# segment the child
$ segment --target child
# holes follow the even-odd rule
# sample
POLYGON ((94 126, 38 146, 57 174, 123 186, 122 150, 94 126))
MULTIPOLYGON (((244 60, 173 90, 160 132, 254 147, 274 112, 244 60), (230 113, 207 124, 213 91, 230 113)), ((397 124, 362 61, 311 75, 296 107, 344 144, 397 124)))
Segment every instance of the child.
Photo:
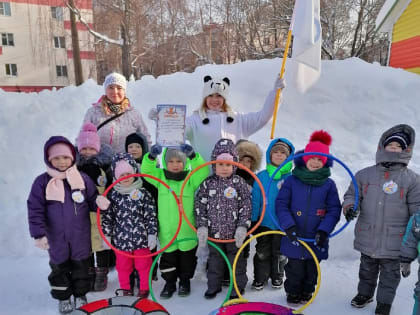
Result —
MULTIPOLYGON (((281 227, 288 236, 281 239, 281 252, 289 258, 285 267, 286 279, 284 285, 287 296, 287 303, 292 304, 305 303, 311 299, 317 282, 317 272, 316 265, 310 253, 298 243, 297 237, 316 239, 313 244, 308 244, 315 253, 319 260, 328 259, 328 236, 333 230, 340 218, 341 206, 335 183, 330 177, 331 173, 332 161, 324 156, 310 155, 295 159, 295 166, 291 176, 287 177, 282 186, 275 202, 277 216, 281 227)), ((318 152, 328 154, 331 137, 327 132, 320 130, 313 133, 310 138, 310 142, 306 146, 304 152, 318 152)))
MULTIPOLYGON (((280 253, 280 249, 281 235, 273 234, 267 235, 257 238, 256 251, 253 261, 254 263, 254 280, 251 287, 255 290, 262 290, 270 277, 271 279, 271 286, 276 289, 283 287, 284 267, 287 262, 287 258, 280 253)), ((265 190, 268 187, 271 177, 278 167, 287 159, 289 155, 294 154, 294 147, 291 142, 284 138, 278 138, 272 140, 266 152, 266 169, 258 173, 258 177, 265 190)), ((253 233, 256 234, 267 231, 276 230, 278 229, 271 219, 275 217, 275 201, 279 191, 284 181, 291 173, 293 163, 290 161, 281 168, 276 174, 271 182, 269 194, 265 197, 268 199, 268 204, 264 218, 260 225, 253 233)), ((254 183, 252 194, 252 218, 253 226, 260 219, 263 202, 261 190, 258 184, 254 183)))
POLYGON ((359 191, 358 209, 354 209, 355 195, 353 184, 351 184, 344 196, 343 211, 348 221, 355 218, 359 214, 355 229, 354 248, 362 253, 359 272, 358 294, 351 301, 352 306, 361 308, 372 301, 379 275, 379 283, 376 297, 377 303, 376 314, 385 315, 389 314, 400 279, 400 266, 399 257, 402 238, 410 216, 420 207, 420 183, 418 175, 406 167, 412 156, 415 137, 415 132, 413 128, 404 124, 395 126, 384 132, 379 141, 376 157, 376 165, 368 167, 356 173, 356 179, 359 191))
POLYGON ((50 259, 50 266, 52 270, 48 278, 51 288, 51 294, 53 298, 59 300, 59 310, 61 314, 71 313, 74 307, 77 308, 87 303, 85 294, 89 291, 88 263, 91 252, 90 228, 89 211, 96 211, 95 201, 97 194, 96 187, 87 175, 79 172, 75 165, 76 152, 73 146, 67 138, 60 136, 53 136, 44 145, 44 155, 47 171, 36 178, 33 184, 27 201, 28 211, 28 218, 30 234, 35 240, 35 246, 48 251, 50 259), (74 298, 74 306, 71 298, 72 294, 74 298))
MULTIPOLYGON (((239 176, 235 174, 236 166, 226 163, 218 163, 212 165, 214 174, 210 176, 200 185, 195 202, 195 210, 197 226, 197 234, 200 247, 205 247, 208 236, 218 239, 235 239, 235 243, 219 243, 218 245, 225 253, 232 264, 239 247, 241 246, 246 236, 247 230, 250 226, 251 208, 251 194, 245 181, 239 176)), ((214 248, 210 247, 209 250, 208 269, 207 273, 208 283, 208 288, 204 295, 208 299, 212 299, 221 291, 225 262, 222 257, 214 248)), ((216 144, 212 153, 212 161, 217 160, 238 161, 238 157, 236 149, 233 142, 229 139, 220 139, 216 144)), ((239 289, 242 295, 247 282, 246 267, 246 260, 243 253, 239 257, 236 272, 236 278, 239 289)), ((230 299, 237 298, 236 293, 232 293, 230 299)))
MULTIPOLYGON (((105 235, 112 238, 116 248, 122 251, 138 256, 148 255, 152 252, 148 249, 156 246, 157 223, 155 205, 152 196, 146 189, 142 187, 143 183, 142 179, 138 177, 131 177, 122 181, 115 185, 109 195, 109 200, 103 196, 98 196, 97 204, 100 209, 104 210, 102 216, 102 227, 105 235)), ((133 295, 130 284, 130 276, 135 267, 140 277, 140 288, 137 296, 141 298, 147 298, 149 294, 148 276, 152 263, 152 257, 138 258, 132 258, 116 252, 117 259, 116 266, 120 287, 123 291, 123 295, 133 295)), ((113 156, 111 165, 115 180, 130 174, 138 173, 137 164, 129 153, 119 153, 113 156)))
MULTIPOLYGON (((112 182, 112 177, 107 173, 110 166, 112 155, 112 148, 104 143, 101 147, 99 137, 95 126, 90 123, 86 123, 82 128, 77 139, 78 158, 76 163, 78 170, 83 172, 89 176, 96 185, 99 194, 102 194, 107 186, 112 182)), ((90 212, 91 230, 91 237, 92 253, 89 268, 89 274, 91 277, 91 291, 104 291, 107 287, 107 277, 110 260, 110 256, 112 252, 102 239, 98 229, 96 212, 90 212), (97 266, 95 269, 95 256, 97 266)))
MULTIPOLYGON (((157 168, 157 156, 162 152, 162 148, 158 145, 152 146, 151 152, 147 153, 143 160, 141 171, 142 173, 152 175, 160 179, 169 185, 178 197, 184 180, 190 172, 189 165, 194 169, 205 162, 199 153, 195 153, 193 149, 190 145, 184 144, 180 150, 176 149, 166 149, 162 155, 163 168, 157 168)), ((160 297, 166 299, 170 298, 176 290, 177 279, 179 278, 179 284, 178 295, 182 297, 188 296, 191 290, 190 285, 190 280, 194 274, 197 262, 196 257, 197 242, 194 240, 172 244, 162 255, 160 261, 160 268, 163 278, 166 282, 164 287, 160 294, 160 297)), ((159 241, 162 248, 166 246, 174 236, 177 229, 180 215, 177 203, 170 190, 160 183, 152 179, 147 178, 145 179, 158 188, 158 203, 159 241)), ((207 176, 209 172, 209 167, 204 167, 194 173, 186 183, 183 195, 183 210, 191 223, 195 224, 193 212, 194 196, 195 191, 201 183, 207 176)), ((194 238, 196 234, 182 218, 182 224, 177 239, 194 238)))
MULTIPOLYGON (((241 139, 235 145, 237 150, 239 159, 239 163, 247 167, 254 173, 260 168, 262 157, 262 152, 257 144, 249 140, 241 139)), ((254 177, 243 169, 237 167, 236 174, 242 177, 250 187, 250 191, 254 183, 254 177)))

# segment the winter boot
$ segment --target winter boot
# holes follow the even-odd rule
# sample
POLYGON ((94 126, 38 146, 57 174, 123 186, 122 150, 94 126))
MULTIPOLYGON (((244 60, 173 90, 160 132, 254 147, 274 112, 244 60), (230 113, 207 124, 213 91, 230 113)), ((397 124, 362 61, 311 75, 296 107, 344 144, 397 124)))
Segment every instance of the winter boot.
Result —
POLYGON ((101 291, 105 291, 107 287, 107 280, 108 280, 107 276, 108 272, 108 268, 101 267, 97 267, 96 270, 96 277, 94 285, 94 291, 100 292, 101 291))
POLYGON ((265 282, 260 282, 256 280, 255 279, 252 283, 251 287, 253 290, 257 290, 258 291, 263 289, 265 285, 265 282))
POLYGON ((230 285, 230 279, 223 279, 222 282, 222 286, 225 287, 229 287, 230 285))
POLYGON ((292 305, 296 305, 301 303, 301 297, 300 295, 292 294, 287 294, 287 303, 292 305))
POLYGON ((79 297, 75 297, 74 300, 75 309, 79 309, 78 308, 83 306, 88 303, 87 302, 86 296, 81 296, 79 297))
POLYGON ((271 280, 272 288, 276 289, 280 289, 283 285, 283 279, 281 278, 277 279, 273 279, 271 280))
POLYGON ((222 291, 222 289, 220 288, 216 290, 211 290, 209 289, 205 292, 204 297, 207 299, 211 299, 215 298, 218 293, 222 291))
MULTIPOLYGON (((232 290, 231 294, 229 298, 230 300, 234 299, 238 299, 239 297, 236 292, 235 290, 232 290)), ((240 294, 243 295, 245 290, 244 289, 240 289, 240 294)))
POLYGON ((301 303, 305 303, 306 304, 312 297, 312 293, 302 293, 301 296, 301 303))
POLYGON ((149 290, 139 290, 137 296, 138 297, 141 299, 144 299, 148 297, 149 295, 149 290))
POLYGON ((96 273, 96 269, 93 267, 89 267, 88 270, 89 283, 90 283, 89 287, 89 291, 94 291, 95 285, 96 273))
POLYGON ((122 289, 119 289, 115 290, 115 295, 118 296, 133 296, 133 291, 131 290, 122 289))
POLYGON ((71 300, 71 298, 70 298, 66 300, 59 300, 59 304, 58 309, 59 307, 59 313, 62 314, 68 314, 72 312, 73 310, 73 304, 71 300))
POLYGON ((366 296, 359 294, 357 294, 351 301, 351 305, 354 307, 358 308, 362 308, 366 306, 369 303, 373 301, 373 298, 371 297, 366 296))
POLYGON ((375 315, 388 315, 390 314, 391 304, 386 304, 378 302, 377 305, 375 312, 375 315))
POLYGON ((178 295, 181 297, 185 297, 189 295, 191 290, 190 287, 190 281, 188 280, 187 280, 180 281, 180 282, 178 290, 178 295))
POLYGON ((160 297, 164 299, 168 299, 171 298, 173 294, 176 290, 176 284, 171 282, 166 282, 166 283, 163 289, 160 294, 160 297))

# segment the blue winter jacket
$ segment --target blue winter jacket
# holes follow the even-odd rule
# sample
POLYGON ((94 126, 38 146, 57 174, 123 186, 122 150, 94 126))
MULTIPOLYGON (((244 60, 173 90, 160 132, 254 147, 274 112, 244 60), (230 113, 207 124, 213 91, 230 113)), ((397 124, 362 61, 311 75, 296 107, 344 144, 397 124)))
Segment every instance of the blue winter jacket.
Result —
MULTIPOLYGON (((295 225, 298 230, 298 237, 314 239, 316 232, 320 230, 330 234, 334 229, 340 218, 341 210, 341 206, 335 182, 329 178, 322 186, 314 186, 304 183, 294 175, 290 175, 285 181, 276 199, 276 213, 281 226, 284 231, 295 225)), ((293 245, 287 237, 283 237, 281 243, 281 251, 286 257, 297 259, 312 259, 312 257, 302 244, 299 246, 293 245)), ((328 258, 328 241, 326 241, 322 249, 318 248, 311 242, 308 244, 314 251, 319 260, 328 258)), ((302 157, 295 159, 295 166, 304 166, 302 157)), ((333 162, 329 159, 324 167, 331 167, 333 162)))
MULTIPOLYGON (((274 230, 278 229, 273 220, 278 220, 274 210, 275 208, 275 201, 279 191, 284 181, 291 173, 287 171, 290 167, 288 164, 293 162, 289 162, 281 168, 276 174, 275 179, 271 182, 269 194, 265 197, 268 199, 268 204, 266 208, 264 217, 260 225, 268 228, 274 230)), ((252 213, 251 222, 257 222, 260 218, 263 205, 263 199, 260 187, 256 181, 254 181, 252 192, 252 213)), ((291 149, 291 155, 294 155, 295 148, 291 142, 284 138, 279 138, 272 140, 266 151, 266 164, 271 165, 270 152, 274 144, 280 141, 286 143, 291 149)), ((264 188, 265 192, 269 185, 272 174, 266 169, 257 174, 257 176, 264 188)))

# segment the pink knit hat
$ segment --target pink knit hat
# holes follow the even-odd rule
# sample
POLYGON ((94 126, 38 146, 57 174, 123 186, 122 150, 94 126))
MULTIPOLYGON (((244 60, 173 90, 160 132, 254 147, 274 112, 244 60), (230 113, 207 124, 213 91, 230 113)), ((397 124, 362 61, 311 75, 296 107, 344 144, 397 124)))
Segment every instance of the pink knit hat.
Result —
POLYGON ((83 125, 82 129, 79 134, 77 141, 77 146, 79 151, 83 149, 84 148, 89 147, 94 148, 98 153, 100 150, 100 139, 98 133, 97 135, 97 130, 96 126, 89 122, 88 122, 83 125))
MULTIPOLYGON (((318 130, 318 131, 313 132, 310 138, 310 141, 306 146, 304 150, 305 153, 310 152, 317 152, 327 154, 329 154, 329 147, 332 141, 332 139, 331 135, 327 132, 322 130, 318 130)), ((321 159, 321 160, 324 166, 328 159, 326 156, 314 155, 306 155, 302 157, 306 164, 308 160, 313 157, 317 157, 321 159)))
POLYGON ((114 172, 115 178, 118 179, 120 178, 122 174, 127 173, 134 174, 134 170, 132 166, 125 160, 121 160, 117 162, 116 163, 116 164, 114 172))
POLYGON ((54 157, 63 156, 70 157, 72 161, 74 160, 72 150, 69 146, 69 145, 65 143, 60 142, 50 146, 48 149, 47 155, 48 157, 48 161, 51 161, 54 157))

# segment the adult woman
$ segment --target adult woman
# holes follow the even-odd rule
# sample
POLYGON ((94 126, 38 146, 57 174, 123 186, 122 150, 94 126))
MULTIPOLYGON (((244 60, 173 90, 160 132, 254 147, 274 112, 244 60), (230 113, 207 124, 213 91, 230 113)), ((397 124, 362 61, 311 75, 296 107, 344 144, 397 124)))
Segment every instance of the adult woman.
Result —
POLYGON ((140 113, 130 105, 130 102, 126 96, 126 88, 127 82, 124 76, 114 72, 107 75, 104 82, 104 87, 105 93, 86 113, 84 118, 83 125, 87 122, 93 123, 97 128, 101 143, 105 143, 111 146, 115 153, 125 152, 125 140, 128 135, 135 132, 139 132, 146 136, 149 146, 151 143, 150 135, 140 113))

